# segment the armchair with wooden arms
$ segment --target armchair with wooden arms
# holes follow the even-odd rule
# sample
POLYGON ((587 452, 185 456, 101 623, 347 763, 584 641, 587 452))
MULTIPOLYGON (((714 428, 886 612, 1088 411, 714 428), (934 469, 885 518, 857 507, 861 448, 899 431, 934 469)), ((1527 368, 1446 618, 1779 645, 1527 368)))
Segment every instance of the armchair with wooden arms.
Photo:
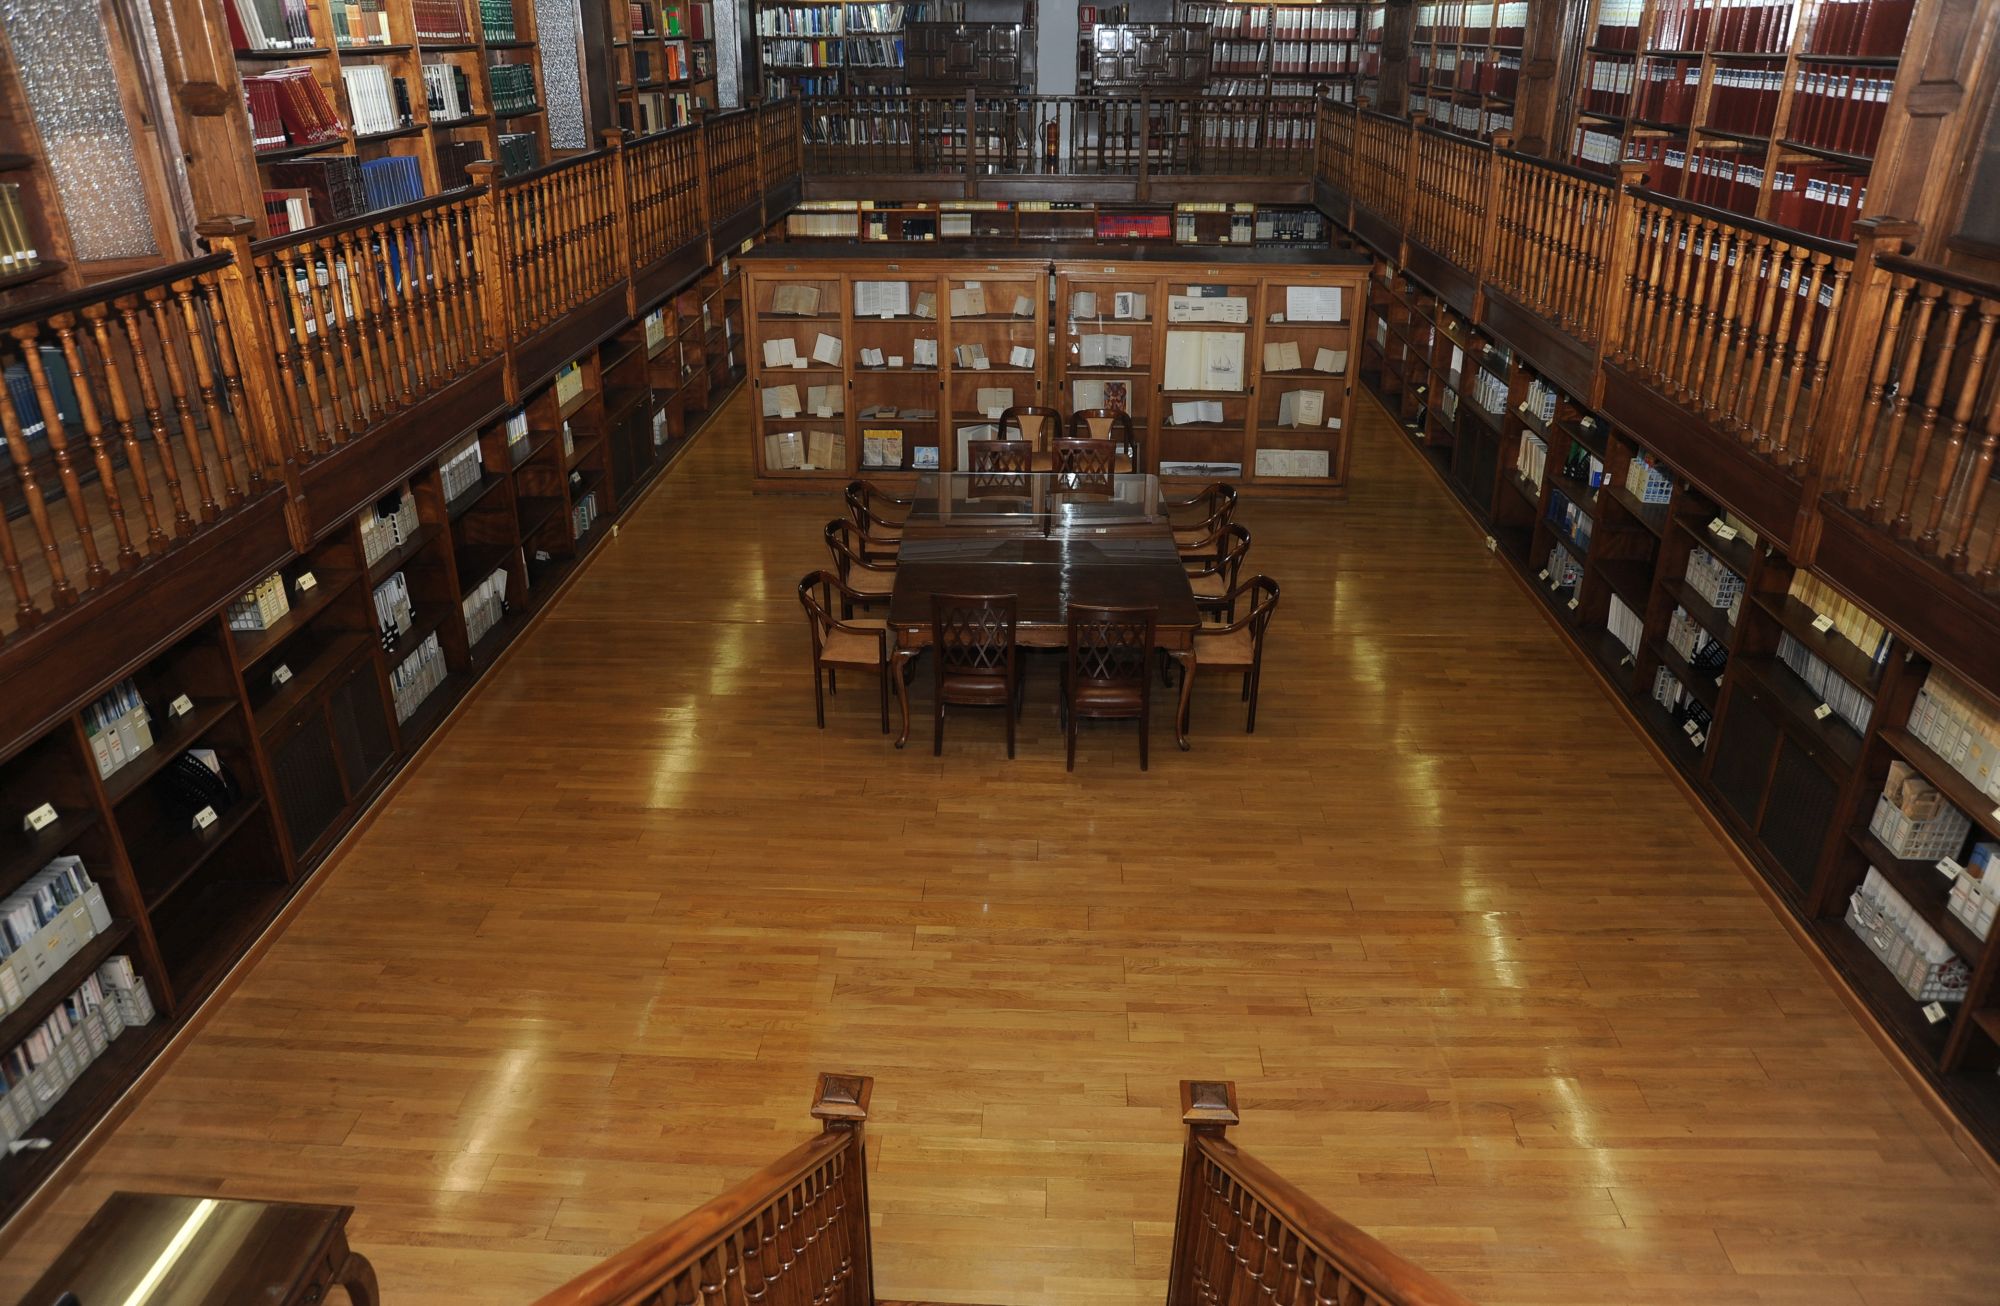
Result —
POLYGON ((1071 414, 1069 436, 1074 439, 1083 438, 1112 441, 1125 465, 1114 470, 1143 474, 1145 470, 1131 415, 1122 409, 1096 408, 1078 410, 1071 414))
POLYGON ((833 569, 845 591, 841 604, 843 619, 851 618, 854 606, 869 608, 888 603, 893 589, 895 574, 895 566, 877 561, 869 552, 866 538, 853 522, 835 519, 828 522, 823 533, 833 561, 833 569))
POLYGON ((832 593, 839 591, 844 609, 866 600, 831 571, 821 570, 806 574, 797 585, 798 597, 808 617, 811 633, 812 662, 817 725, 825 728, 825 695, 836 693, 838 669, 871 670, 880 673, 880 717, 882 733, 890 731, 889 704, 890 683, 893 679, 907 725, 907 692, 897 664, 893 639, 885 621, 879 618, 854 619, 834 617, 830 604, 832 593))
POLYGON ((1149 660, 1156 648, 1156 609, 1149 607, 1094 606, 1071 604, 1068 610, 1067 643, 1061 694, 1066 746, 1066 769, 1074 771, 1078 718, 1139 720, 1139 757, 1141 771, 1148 769, 1148 757, 1151 678, 1149 660))
MULTIPOLYGON (((1248 595, 1248 612, 1223 624, 1205 624, 1196 631, 1194 642, 1196 674, 1214 672, 1242 675, 1241 699, 1247 703, 1246 733, 1254 733, 1261 674, 1261 666, 1265 634, 1279 600, 1279 584, 1267 576, 1256 575, 1237 586, 1227 595, 1226 604, 1233 609, 1241 597, 1248 595)), ((1189 722, 1181 721, 1182 734, 1186 732, 1189 722)))
POLYGON ((1219 616, 1226 621, 1234 621, 1234 597, 1241 568, 1251 543, 1249 528, 1233 523, 1218 534, 1214 553, 1206 557, 1184 557, 1197 608, 1206 616, 1219 616))
POLYGON ((1033 453, 1034 463, 1029 470, 1045 470, 1051 443, 1065 434, 1065 420, 1061 411, 1055 407, 1040 405, 1016 405, 1003 410, 999 420, 997 438, 1003 441, 1015 440, 1028 442, 1033 453))
POLYGON ((1220 533, 1232 523, 1238 496, 1235 486, 1218 482, 1210 485, 1195 495, 1184 499, 1162 499, 1163 504, 1168 510, 1194 508, 1200 515, 1188 515, 1176 520, 1174 526, 1175 543, 1185 557, 1215 551, 1220 533))

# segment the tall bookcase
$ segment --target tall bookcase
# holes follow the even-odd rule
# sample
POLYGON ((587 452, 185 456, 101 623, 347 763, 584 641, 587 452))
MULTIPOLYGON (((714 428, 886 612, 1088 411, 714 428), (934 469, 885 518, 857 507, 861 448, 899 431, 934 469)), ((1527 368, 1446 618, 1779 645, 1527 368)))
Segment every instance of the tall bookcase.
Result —
POLYGON ((604 0, 611 46, 609 65, 617 123, 627 133, 646 135, 691 122, 694 111, 715 106, 715 55, 712 34, 712 4, 691 0, 604 0))
POLYGON ((1826 237, 1851 239, 1912 12, 1912 0, 1780 0, 1758 5, 1725 5, 1716 0, 1594 0, 1589 19, 1590 38, 1572 101, 1569 154, 1578 165, 1611 171, 1625 157, 1648 162, 1646 186, 1826 237))
POLYGON ((1368 6, 1356 3, 1213 3, 1208 0, 1180 0, 1179 20, 1209 26, 1212 36, 1208 90, 1217 95, 1314 96, 1323 86, 1336 101, 1353 103, 1362 69, 1362 41, 1368 6))
POLYGON ((1365 266, 1349 254, 1219 249, 1194 258, 1173 249, 1021 243, 957 249, 932 245, 898 250, 892 261, 868 245, 766 246, 747 261, 756 486, 765 490, 835 485, 858 474, 890 479, 928 469, 963 470, 970 441, 989 437, 1005 407, 1110 408, 1130 415, 1143 469, 1180 482, 1230 478, 1269 492, 1328 495, 1344 483, 1365 266), (1195 378, 1173 359, 1200 352, 1237 361, 1195 378), (1205 312, 1201 299, 1228 301, 1225 312, 1205 312))
POLYGON ((2000 1133, 2000 938, 1984 935, 1950 903, 1969 859, 2000 839, 2000 700, 1949 674, 1772 545, 1722 501, 1462 319, 1420 284, 1381 263, 1370 280, 1360 374, 1534 599, 1746 853, 1770 889, 1882 1028, 1990 1148, 2000 1133), (1910 954, 1889 946, 1871 898, 1870 869, 1900 900, 1904 931, 1919 923, 1961 963, 1954 996, 1908 990, 1910 954), (1939 815, 1913 823, 1898 810, 1902 778, 1912 774, 1935 791, 1939 815))
POLYGON ((1252 203, 1119 204, 1066 201, 943 200, 927 201, 814 200, 801 202, 783 221, 781 232, 786 241, 946 242, 1087 240, 1101 236, 1175 243, 1180 246, 1253 246, 1263 248, 1321 249, 1327 247, 1333 225, 1314 207, 1252 203))
MULTIPOLYGON (((347 156, 363 164, 390 156, 415 160, 424 193, 432 194, 466 184, 466 165, 481 158, 497 159, 507 171, 519 171, 548 160, 549 138, 532 0, 386 0, 366 10, 325 0, 286 0, 293 28, 280 29, 274 48, 250 48, 242 43, 250 27, 237 16, 252 0, 220 0, 231 23, 239 75, 249 79, 289 68, 308 69, 338 116, 343 131, 334 139, 307 143, 281 142, 252 150, 266 193, 297 189, 298 176, 281 166, 300 159, 347 156), (386 75, 391 120, 378 131, 354 130, 362 99, 375 93, 349 73, 374 66, 386 75), (427 79, 441 77, 451 89, 428 86, 427 79)), ((315 225, 351 215, 316 211, 311 214, 315 225)), ((270 234, 280 213, 265 213, 259 234, 270 234)))
POLYGON ((911 11, 923 10, 934 19, 963 19, 963 3, 930 6, 836 0, 824 3, 800 3, 796 0, 758 0, 754 12, 765 96, 898 95, 905 84, 907 24, 925 16, 911 11))
POLYGON ((1409 106, 1412 113, 1423 112, 1435 126, 1480 138, 1512 129, 1529 11, 1526 0, 1501 0, 1497 3, 1436 0, 1416 6, 1409 62, 1409 106))

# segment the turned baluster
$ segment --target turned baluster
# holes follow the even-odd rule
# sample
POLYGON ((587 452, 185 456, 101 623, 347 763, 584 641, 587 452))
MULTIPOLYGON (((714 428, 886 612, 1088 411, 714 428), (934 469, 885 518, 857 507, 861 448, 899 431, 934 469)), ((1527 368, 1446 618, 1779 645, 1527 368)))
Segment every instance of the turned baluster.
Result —
POLYGON ((309 462, 315 452, 333 448, 333 436, 327 425, 328 415, 321 398, 316 366, 306 327, 306 318, 299 308, 289 266, 266 254, 255 260, 261 300, 265 303, 269 320, 269 339, 273 342, 282 395, 293 424, 295 456, 300 463, 309 462))
MULTIPOLYGON (((169 284, 178 312, 180 337, 185 343, 194 376, 194 396, 199 399, 200 414, 190 438, 199 440, 199 428, 206 427, 217 465, 222 475, 225 502, 232 507, 242 502, 245 496, 237 478, 236 457, 229 445, 229 432, 217 370, 209 355, 203 316, 192 279, 182 279, 169 284)), ((166 306, 163 301, 156 309, 165 314, 166 306)), ((163 318, 161 336, 167 338, 163 318)))
MULTIPOLYGON (((1934 554, 1942 552, 1947 542, 1939 537, 1948 497, 1968 497, 1976 505, 1978 494, 1969 494, 1959 480, 1967 432, 1978 396, 1988 389, 1987 363, 1989 358, 1996 311, 2000 311, 2000 301, 1979 300, 1977 329, 1972 347, 1956 384, 1957 398, 1954 404, 1931 506, 1920 538, 1924 547, 1934 554)), ((1999 409, 2000 404, 1988 404, 1999 409)))
POLYGON ((308 247, 294 246, 282 251, 282 273, 285 291, 295 318, 295 333, 302 352, 309 352, 312 364, 307 368, 308 394, 315 412, 322 412, 320 449, 325 450, 345 444, 360 427, 359 416, 350 424, 348 403, 337 372, 331 320, 319 300, 318 269, 308 247))
POLYGON ((1788 439, 1794 427, 1794 410, 1801 382, 1809 384, 1810 395, 1805 413, 1798 419, 1799 440, 1792 450, 1792 465, 1801 468, 1817 454, 1815 439, 1821 414, 1831 410, 1826 378, 1835 342, 1834 327, 1840 320, 1848 287, 1849 269, 1845 261, 1834 262, 1829 255, 1828 266, 1816 269, 1814 294, 1806 329, 1802 332, 1797 367, 1798 373, 1787 396, 1781 427, 1788 439), (1821 286, 1825 286, 1824 305, 1819 304, 1821 286))
POLYGON ((1954 372, 1958 339, 1972 296, 1964 291, 1952 290, 1944 294, 1946 308, 1942 337, 1929 365, 1929 380, 1920 403, 1920 418, 1908 470, 1891 529, 1898 537, 1909 538, 1911 531, 1910 514, 1915 496, 1921 483, 1945 392, 1954 372))
POLYGON ((1795 335, 1794 318, 1799 312, 1809 253, 1804 247, 1786 244, 1783 248, 1778 278, 1781 303, 1771 339, 1771 348, 1761 376, 1762 400, 1754 402, 1755 413, 1751 428, 1751 447, 1760 453, 1768 453, 1773 445, 1772 415, 1795 335))
MULTIPOLYGON (((204 520, 211 521, 220 517, 223 505, 217 498, 215 479, 202 443, 198 417, 193 405, 180 351, 177 347, 166 301, 167 292, 164 287, 152 287, 141 293, 151 319, 174 419, 173 429, 179 433, 181 447, 189 462, 191 480, 198 490, 204 520)), ((226 482, 232 477, 225 457, 219 470, 226 482)))
POLYGON ((392 329, 405 344, 416 374, 418 393, 443 382, 457 371, 452 355, 457 343, 441 316, 437 256, 434 243, 441 214, 437 209, 392 220, 381 235, 386 249, 395 251, 395 275, 390 276, 387 295, 391 308, 392 329))
POLYGON ((1672 277, 1669 288, 1663 290, 1663 310, 1658 328, 1651 337, 1652 347, 1646 360, 1645 372, 1648 380, 1663 390, 1686 315, 1690 297, 1690 281, 1698 258, 1696 220, 1683 215, 1674 215, 1670 253, 1672 277))
MULTIPOLYGON (((0 400, 0 434, 4 437, 15 467, 17 483, 28 509, 50 578, 50 597, 57 608, 70 606, 78 602, 78 595, 69 581, 51 517, 33 465, 31 454, 13 403, 0 400)), ((16 577, 17 623, 24 628, 38 623, 41 615, 29 598, 23 578, 16 577)), ((19 571, 19 561, 9 558, 10 573, 19 571)), ((12 553, 11 524, 4 533, 12 553)))
POLYGON ((1557 320, 1574 333, 1581 327, 1591 303, 1583 258, 1588 220, 1587 195, 1582 185, 1573 179, 1558 177, 1563 195, 1564 227, 1562 282, 1560 290, 1561 315, 1557 320))
POLYGON ((378 358, 374 343, 375 317, 366 284, 372 278, 373 268, 355 258, 351 232, 320 239, 319 247, 328 271, 329 299, 332 303, 343 362, 362 420, 357 423, 357 434, 378 422, 390 405, 386 358, 378 358))
POLYGON ((154 555, 162 554, 169 545, 169 537, 161 525, 151 486, 151 479, 122 378, 116 371, 114 360, 118 357, 109 324, 109 306, 102 301, 84 305, 81 311, 103 373, 103 392, 110 406, 112 420, 146 524, 146 553, 154 555))
MULTIPOLYGON (((470 237, 468 263, 464 266, 474 298, 469 302, 478 330, 475 338, 477 357, 506 353, 518 327, 521 312, 510 273, 513 236, 498 188, 498 166, 482 160, 468 166, 468 172, 478 189, 472 201, 469 229, 460 234, 470 237)), ((513 384, 511 358, 508 364, 508 386, 513 384)))
MULTIPOLYGON (((24 630, 37 625, 43 616, 34 603, 13 534, 13 524, 4 512, 0 512, 0 566, 4 568, 16 600, 15 610, 16 626, 24 630)), ((0 442, 9 442, 4 432, 0 430, 0 442)))
POLYGON ((1867 508, 1869 517, 1879 524, 1885 524, 1889 480, 1892 476, 1918 373, 1925 354, 1931 320, 1941 289, 1926 283, 1917 283, 1916 312, 1910 321, 1910 328, 1903 340, 1903 361, 1895 386, 1886 437, 1883 441, 1873 489, 1867 508))
POLYGON ((1859 419, 1841 429, 1839 440, 1831 456, 1831 465, 1837 469, 1842 499, 1849 507, 1861 507, 1867 466, 1878 431, 1882 402, 1886 395, 1904 313, 1914 281, 1906 277, 1894 277, 1876 341, 1859 419))
MULTIPOLYGON (((89 506, 84 497, 81 481, 70 452, 67 431, 48 381, 39 350, 39 326, 29 322, 9 330, 21 351, 44 423, 44 435, 85 560, 86 588, 95 589, 109 576, 100 558, 89 506)), ((107 493, 115 494, 115 487, 105 486, 107 493)))
MULTIPOLYGON (((236 329, 232 327, 223 288, 216 273, 207 273, 197 278, 209 328, 213 333, 215 352, 214 364, 221 376, 221 388, 230 413, 235 416, 238 438, 246 453, 248 493, 253 497, 263 486, 267 476, 281 477, 285 459, 278 429, 286 412, 274 394, 290 379, 283 371, 265 374, 261 388, 265 407, 255 413, 244 383, 236 329)), ((237 284, 233 292, 243 306, 243 328, 254 342, 258 337, 259 318, 246 280, 237 284)), ((267 359, 276 355, 266 350, 267 359)))
POLYGON ((1784 294, 1783 249, 1781 242, 1758 237, 1758 259, 1751 272, 1757 279, 1757 312, 1749 348, 1742 356, 1741 367, 1735 371, 1724 416, 1726 427, 1737 432, 1743 443, 1749 444, 1754 436, 1752 417, 1757 392, 1762 380, 1765 357, 1771 345, 1772 323, 1778 311, 1779 299, 1784 294))
POLYGON ((408 237, 413 253, 413 267, 423 284, 418 331, 432 339, 435 374, 442 378, 460 375, 466 370, 473 350, 468 320, 460 314, 464 306, 456 279, 461 252, 457 234, 457 219, 464 209, 456 205, 451 209, 427 213, 411 230, 408 237))
POLYGON ((350 270, 358 268, 366 292, 363 298, 368 320, 372 323, 375 349, 382 375, 385 407, 391 411, 406 407, 429 389, 429 370, 420 353, 413 353, 406 332, 406 301, 415 299, 415 285, 411 280, 411 251, 393 243, 389 223, 379 221, 353 236, 347 246, 350 270))
POLYGON ((1712 418, 1718 409, 1717 396, 1729 361, 1737 348, 1741 335, 1745 288, 1752 283, 1746 262, 1747 234, 1739 230, 1727 229, 1720 250, 1720 273, 1724 278, 1724 291, 1715 304, 1715 322, 1711 334, 1698 353, 1690 386, 1690 404, 1704 416, 1712 418))
MULTIPOLYGON (((1989 403, 1986 407, 1984 429, 1971 467, 1967 475, 1964 503, 1958 514, 1948 557, 1952 569, 1964 573, 1969 567, 1968 548, 1994 466, 1996 442, 2000 442, 2000 404, 1989 403)), ((1982 313, 1990 319, 2000 307, 1989 301, 1982 304, 1982 313)), ((1994 551, 2000 554, 2000 531, 1995 531, 1993 542, 1994 551)), ((1989 562, 1986 570, 1990 573, 1993 565, 1989 562)))
MULTIPOLYGON (((77 404, 79 418, 98 473, 100 486, 116 538, 118 564, 121 570, 137 566, 141 558, 130 537, 112 453, 97 406, 96 387, 86 368, 74 314, 62 313, 50 317, 50 326, 55 331, 77 404)), ((31 375, 40 362, 39 358, 30 358, 31 375)), ((107 355, 99 361, 108 367, 109 359, 107 355)))
POLYGON ((1691 250, 1695 260, 1690 300, 1680 336, 1670 351, 1666 376, 1668 392, 1684 405, 1689 398, 1688 381, 1694 356, 1703 349, 1715 330, 1716 313, 1715 304, 1721 298, 1720 277, 1726 269, 1720 251, 1723 226, 1713 220, 1702 219, 1698 228, 1699 244, 1691 250))
POLYGON ((1548 175, 1544 170, 1536 169, 1528 172, 1523 215, 1523 248, 1525 259, 1522 286, 1525 302, 1543 316, 1551 316, 1551 303, 1547 285, 1549 246, 1546 234, 1548 223, 1548 175))
POLYGON ((1625 361, 1638 371, 1644 371, 1661 311, 1662 284, 1671 239, 1669 211, 1650 203, 1642 203, 1640 210, 1640 245, 1632 276, 1634 312, 1630 339, 1625 350, 1625 361))

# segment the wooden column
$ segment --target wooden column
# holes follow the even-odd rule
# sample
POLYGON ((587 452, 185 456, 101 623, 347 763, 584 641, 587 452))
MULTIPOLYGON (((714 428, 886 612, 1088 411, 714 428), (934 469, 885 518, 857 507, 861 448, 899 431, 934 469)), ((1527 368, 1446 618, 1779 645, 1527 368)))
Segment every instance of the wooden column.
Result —
POLYGON ((847 1306, 873 1306, 876 1301, 872 1273, 870 1213, 868 1197, 865 1129, 873 1081, 868 1075, 820 1073, 810 1114, 822 1122, 823 1134, 851 1133, 852 1147, 843 1178, 845 1189, 841 1216, 847 1243, 840 1250, 849 1268, 843 1284, 847 1306))
POLYGON ((747 101, 746 108, 750 115, 753 156, 753 175, 756 181, 759 218, 759 236, 772 217, 764 205, 768 184, 765 170, 764 147, 764 117, 761 100, 754 97, 747 101))
POLYGON ((1514 134, 1519 152, 1552 159, 1565 160, 1571 112, 1589 34, 1585 29, 1592 8, 1586 0, 1553 0, 1549 3, 1531 3, 1523 36, 1522 65, 1516 94, 1514 134), (1565 97, 1565 87, 1573 93, 1565 97))
MULTIPOLYGON (((173 107, 193 214, 263 214, 262 183, 252 149, 252 138, 236 61, 222 6, 210 0, 150 0, 166 89, 173 107)), ((253 218, 252 235, 260 230, 253 218)))
POLYGON ((255 224, 244 216, 225 216, 201 222, 196 231, 212 250, 230 254, 230 262, 217 271, 219 286, 235 350, 247 411, 239 416, 248 438, 256 440, 261 456, 284 484, 287 528, 295 548, 303 552, 312 545, 313 532, 295 451, 302 445, 299 432, 294 430, 280 398, 292 379, 276 367, 277 347, 271 336, 271 318, 258 287, 252 251, 255 224))
POLYGON ((1409 61, 1414 27, 1415 7, 1411 0, 1389 0, 1385 8, 1381 55, 1381 70, 1377 79, 1379 103, 1374 106, 1379 112, 1401 117, 1408 113, 1409 61))
MULTIPOLYGON (((1921 227, 1914 255, 1928 261, 1949 262, 1947 246, 1962 206, 1994 203, 1993 196, 1969 196, 1970 162, 1984 133, 2000 74, 2000 4, 1993 0, 1922 0, 1916 5, 1870 172, 1864 210, 1865 216, 1895 215, 1921 227)), ((1989 276, 1991 263, 1981 265, 1989 276)))
POLYGON ((1198 1306, 1198 1293, 1194 1278, 1194 1257, 1202 1218, 1200 1198, 1201 1169, 1198 1142, 1203 1137, 1222 1138, 1228 1128, 1240 1123, 1236 1087, 1232 1081, 1180 1081, 1180 1097, 1186 1130, 1166 1306, 1198 1306))

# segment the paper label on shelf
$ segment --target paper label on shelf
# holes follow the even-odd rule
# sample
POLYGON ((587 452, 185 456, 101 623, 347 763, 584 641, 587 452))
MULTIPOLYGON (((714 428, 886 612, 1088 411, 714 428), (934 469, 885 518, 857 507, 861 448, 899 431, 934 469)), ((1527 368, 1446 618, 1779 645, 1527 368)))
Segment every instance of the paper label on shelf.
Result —
POLYGON ((195 829, 202 830, 214 825, 218 819, 217 814, 212 806, 205 806, 193 816, 193 825, 195 829))
POLYGON ((1489 534, 1485 538, 1485 546, 1490 552, 1497 550, 1497 542, 1495 538, 1489 534))
POLYGON ((1684 733, 1691 737, 1695 734, 1698 728, 1697 723, 1692 719, 1684 722, 1684 733))
POLYGON ((1690 734, 1689 738, 1695 746, 1700 747, 1705 743, 1705 735, 1699 732, 1695 732, 1690 734))
POLYGON ((295 579, 295 587, 298 592, 304 593, 316 587, 316 578, 312 572, 308 571, 302 573, 295 579))
POLYGON ((891 321, 895 319, 897 315, 894 311, 886 311, 879 314, 880 320, 887 321, 891 321))
POLYGON ((1004 412, 1003 408, 995 406, 984 409, 984 414, 987 418, 997 420, 1001 418, 1004 412))
POLYGON ((903 356, 888 356, 886 365, 891 368, 901 368, 905 365, 903 356))
POLYGON ((1934 1001, 1922 1007, 1922 1011, 1928 1023, 1933 1024, 1939 1023, 1946 1019, 1946 1010, 1942 1003, 1934 1001))
POLYGON ((168 708, 168 713, 170 717, 176 718, 190 714, 193 709, 193 703, 187 695, 183 694, 173 699, 168 708))
POLYGON ((826 405, 821 405, 815 411, 815 415, 821 419, 830 419, 833 415, 833 411, 831 407, 826 405))
POLYGON ((1620 666, 1631 666, 1635 665, 1635 658, 1629 653, 1620 659, 1620 666))
POLYGON ((1546 569, 1541 569, 1538 574, 1538 579, 1545 580, 1549 580, 1549 571, 1546 569))
POLYGON ((972 369, 980 371, 989 370, 990 366, 990 360, 983 356, 975 357, 972 363, 972 369))
POLYGON ((809 358, 795 357, 791 362, 790 366, 795 370, 805 370, 809 368, 811 361, 809 358))
POLYGON ((1948 857, 1938 860, 1935 864, 1935 868, 1948 880, 1956 880, 1963 872, 1963 867, 1953 858, 1948 857))
POLYGON ((1835 620, 1829 615, 1822 614, 1815 617, 1811 624, 1814 630, 1823 634, 1832 629, 1835 620))
POLYGON ((1718 687, 1722 687, 1724 678, 1721 674, 1715 677, 1714 683, 1718 687))
POLYGON ((284 684, 292 680, 292 672, 288 666, 281 664, 271 672, 271 683, 275 686, 284 684))
POLYGON ((33 832, 37 832, 54 823, 59 817, 52 804, 44 803, 27 813, 23 822, 23 829, 33 832))
POLYGON ((1579 600, 1574 597, 1568 600, 1566 607, 1570 610, 1576 610, 1579 606, 1579 600))
POLYGON ((1823 720, 1831 714, 1833 710, 1829 705, 1822 703, 1815 707, 1813 714, 1815 720, 1823 720))

